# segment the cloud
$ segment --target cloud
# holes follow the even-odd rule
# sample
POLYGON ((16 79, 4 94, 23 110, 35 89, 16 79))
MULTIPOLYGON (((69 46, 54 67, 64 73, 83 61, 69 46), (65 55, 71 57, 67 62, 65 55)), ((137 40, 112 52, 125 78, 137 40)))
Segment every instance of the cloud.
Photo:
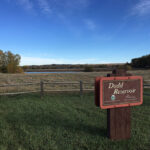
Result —
POLYGON ((81 6, 82 4, 82 7, 88 7, 90 2, 88 1, 90 0, 78 0, 78 2, 81 6))
POLYGON ((131 15, 136 15, 141 16, 150 14, 150 0, 141 0, 132 8, 131 13, 131 15))
POLYGON ((33 2, 32 4, 31 0, 16 0, 16 2, 19 6, 20 5, 27 10, 31 10, 33 7, 33 2))
POLYGON ((37 65, 52 64, 89 64, 104 63, 100 61, 99 60, 94 58, 84 59, 73 60, 71 59, 60 59, 48 58, 32 57, 22 57, 21 60, 21 66, 24 65, 37 65))
POLYGON ((53 15, 55 17, 59 18, 59 15, 57 14, 61 14, 67 17, 68 16, 73 13, 76 13, 76 11, 81 10, 82 10, 88 7, 90 3, 89 4, 90 0, 13 0, 15 1, 9 0, 4 0, 8 3, 10 3, 18 5, 28 11, 32 11, 36 14, 40 14, 40 13, 51 16, 53 15))
POLYGON ((50 5, 47 0, 38 0, 39 7, 40 7, 43 13, 51 13, 52 12, 52 8, 51 10, 50 5))
POLYGON ((84 20, 85 24, 89 30, 95 30, 96 26, 96 24, 94 23, 95 22, 90 19, 86 19, 84 20))
MULTIPOLYGON (((88 0, 64 0, 64 3, 62 4, 64 4, 66 8, 71 8, 71 9, 75 8, 76 9, 80 9, 85 8, 89 6, 89 2, 91 1, 88 0)), ((57 1, 59 0, 57 0, 55 0, 57 1)), ((60 2, 61 1, 59 1, 59 2, 60 2)))
POLYGON ((58 59, 53 59, 45 58, 31 57, 22 57, 21 60, 21 65, 37 65, 52 64, 60 64, 64 62, 64 60, 58 59))
POLYGON ((71 65, 72 64, 93 64, 100 63, 100 61, 98 59, 94 58, 90 58, 86 59, 81 59, 72 61, 71 65))
MULTIPOLYGON (((64 10, 68 11, 68 10, 70 11, 76 9, 81 9, 85 8, 89 6, 89 2, 91 1, 87 0, 60 0, 62 1, 58 0, 15 0, 17 4, 22 5, 20 6, 24 7, 28 9, 31 9, 38 4, 38 8, 40 8, 41 9, 43 13, 50 13, 52 10, 53 9, 56 11, 64 10)), ((11 0, 6 0, 7 2, 11 2, 11 0)))

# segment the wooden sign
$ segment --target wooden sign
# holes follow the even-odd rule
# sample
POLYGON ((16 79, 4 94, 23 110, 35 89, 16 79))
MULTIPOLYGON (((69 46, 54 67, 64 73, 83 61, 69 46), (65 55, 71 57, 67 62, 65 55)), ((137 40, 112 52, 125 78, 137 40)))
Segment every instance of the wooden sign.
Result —
POLYGON ((103 109, 107 109, 107 132, 108 138, 112 139, 113 140, 118 140, 129 139, 131 136, 131 107, 129 106, 133 106, 142 104, 143 100, 143 80, 141 76, 132 76, 132 74, 128 73, 127 73, 125 69, 114 69, 111 74, 107 74, 107 77, 97 77, 95 81, 95 102, 96 106, 100 107, 103 109))
POLYGON ((96 87, 95 104, 103 109, 113 108, 120 107, 125 107, 130 106, 141 105, 143 102, 143 81, 141 76, 127 76, 123 77, 119 76, 121 77, 100 77, 96 78, 95 87, 96 87))

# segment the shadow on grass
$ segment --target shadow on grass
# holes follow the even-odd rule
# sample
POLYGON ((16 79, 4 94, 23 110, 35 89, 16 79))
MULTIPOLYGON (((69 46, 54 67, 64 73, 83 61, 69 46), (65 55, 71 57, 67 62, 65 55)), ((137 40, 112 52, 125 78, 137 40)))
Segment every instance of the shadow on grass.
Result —
POLYGON ((54 129, 54 133, 57 128, 62 128, 62 132, 64 130, 66 130, 73 134, 75 132, 80 132, 78 133, 85 132, 85 134, 97 135, 103 137, 107 137, 107 131, 105 128, 99 127, 93 125, 89 125, 86 123, 82 123, 85 121, 81 121, 79 118, 75 120, 76 119, 72 118, 67 119, 62 115, 58 113, 44 114, 35 114, 27 113, 25 114, 19 114, 15 115, 11 114, 7 115, 6 118, 7 121, 10 125, 12 130, 18 130, 15 132, 19 132, 20 126, 29 125, 36 129, 43 127, 44 128, 45 126, 49 126, 54 129), (17 125, 17 129, 16 127, 17 125))
POLYGON ((143 104, 140 106, 150 106, 150 94, 148 93, 149 94, 145 93, 144 94, 143 104))
POLYGON ((143 95, 144 97, 142 106, 150 106, 150 89, 144 89, 143 95))

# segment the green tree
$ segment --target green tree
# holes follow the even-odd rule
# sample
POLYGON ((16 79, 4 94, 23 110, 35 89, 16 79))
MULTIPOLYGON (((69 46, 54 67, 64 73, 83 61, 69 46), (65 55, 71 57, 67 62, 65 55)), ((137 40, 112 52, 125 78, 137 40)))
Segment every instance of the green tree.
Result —
POLYGON ((21 56, 17 54, 14 54, 11 52, 10 51, 4 52, 1 50, 0 51, 0 72, 7 73, 17 73, 19 69, 19 72, 22 72, 22 69, 20 69, 19 64, 20 64, 21 56))
POLYGON ((7 72, 6 65, 6 59, 5 54, 1 49, 0 52, 0 72, 7 72))
POLYGON ((132 67, 139 68, 150 68, 150 54, 148 55, 147 55, 137 58, 132 59, 131 63, 132 67))

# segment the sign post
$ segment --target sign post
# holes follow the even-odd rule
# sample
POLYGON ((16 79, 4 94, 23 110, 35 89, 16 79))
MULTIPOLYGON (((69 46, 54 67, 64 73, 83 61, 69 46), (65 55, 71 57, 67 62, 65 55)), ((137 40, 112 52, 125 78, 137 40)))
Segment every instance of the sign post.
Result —
POLYGON ((143 101, 143 94, 142 77, 138 76, 131 76, 131 74, 127 74, 125 70, 114 70, 111 74, 107 74, 107 77, 98 77, 96 78, 95 87, 95 104, 103 109, 107 109, 107 127, 108 137, 113 140, 129 139, 131 135, 131 111, 130 106, 141 105, 143 101))

